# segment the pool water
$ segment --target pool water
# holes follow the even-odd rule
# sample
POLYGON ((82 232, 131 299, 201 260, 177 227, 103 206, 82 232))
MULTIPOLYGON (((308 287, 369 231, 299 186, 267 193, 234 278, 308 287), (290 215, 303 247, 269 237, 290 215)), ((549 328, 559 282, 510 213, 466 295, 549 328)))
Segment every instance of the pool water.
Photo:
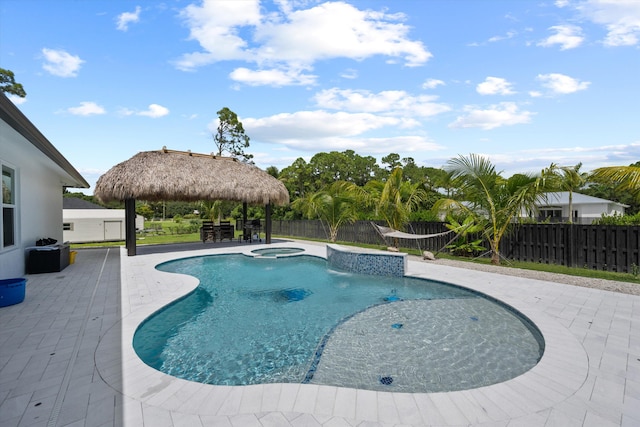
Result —
POLYGON ((202 282, 194 292, 160 310, 145 321, 134 334, 134 349, 145 363, 167 374, 193 381, 222 385, 243 385, 267 383, 312 383, 375 390, 414 392, 452 391, 483 386, 507 380, 527 371, 539 361, 543 351, 543 341, 537 329, 513 310, 471 291, 442 283, 414 278, 396 278, 361 275, 329 270, 324 259, 303 255, 288 257, 249 257, 242 255, 216 255, 177 260, 159 265, 159 270, 193 275, 202 282))

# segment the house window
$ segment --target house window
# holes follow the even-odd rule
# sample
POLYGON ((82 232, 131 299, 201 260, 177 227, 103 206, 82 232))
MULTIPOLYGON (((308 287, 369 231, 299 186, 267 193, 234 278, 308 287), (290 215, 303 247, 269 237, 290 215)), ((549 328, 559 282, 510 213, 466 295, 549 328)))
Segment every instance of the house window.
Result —
POLYGON ((7 166, 2 165, 2 201, 1 205, 2 213, 2 221, 0 229, 0 234, 2 237, 2 246, 0 246, 0 250, 9 247, 14 246, 16 242, 16 216, 15 171, 7 166))
POLYGON ((73 223, 63 223, 63 231, 73 231, 73 223))
POLYGON ((562 221, 562 209, 558 207, 548 207, 539 209, 539 218, 542 222, 547 220, 551 222, 557 222, 562 221))

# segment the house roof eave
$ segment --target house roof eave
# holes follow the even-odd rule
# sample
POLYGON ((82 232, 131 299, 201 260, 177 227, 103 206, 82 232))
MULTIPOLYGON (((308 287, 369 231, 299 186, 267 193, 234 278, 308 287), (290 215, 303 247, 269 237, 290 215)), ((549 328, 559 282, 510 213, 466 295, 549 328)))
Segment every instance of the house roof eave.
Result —
POLYGON ((63 182, 64 187, 81 188, 90 188, 89 184, 71 164, 35 126, 9 99, 3 92, 0 96, 0 118, 4 121, 64 171, 70 178, 69 182, 63 182))

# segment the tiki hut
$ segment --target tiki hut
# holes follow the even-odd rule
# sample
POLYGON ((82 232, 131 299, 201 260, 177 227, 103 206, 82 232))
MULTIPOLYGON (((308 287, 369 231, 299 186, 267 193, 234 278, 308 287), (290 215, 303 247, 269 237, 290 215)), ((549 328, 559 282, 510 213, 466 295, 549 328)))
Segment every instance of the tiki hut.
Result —
POLYGON ((224 200, 243 202, 245 209, 247 204, 264 205, 266 209, 266 242, 270 244, 271 224, 270 213, 271 205, 285 205, 289 203, 289 194, 282 182, 253 165, 241 162, 234 158, 172 150, 163 150, 142 152, 112 168, 98 179, 94 193, 100 201, 105 202, 116 200, 125 202, 127 236, 126 243, 129 255, 135 255, 135 226, 130 223, 129 217, 135 219, 135 200, 156 201, 174 200, 179 201, 224 200))

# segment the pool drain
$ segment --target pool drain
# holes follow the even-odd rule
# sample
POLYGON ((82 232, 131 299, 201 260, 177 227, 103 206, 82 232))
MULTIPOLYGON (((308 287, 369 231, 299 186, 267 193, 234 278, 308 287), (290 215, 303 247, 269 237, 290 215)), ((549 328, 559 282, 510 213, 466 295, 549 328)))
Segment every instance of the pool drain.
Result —
POLYGON ((380 381, 381 384, 386 385, 391 385, 393 381, 393 378, 389 376, 384 376, 386 377, 381 377, 379 381, 380 381))

